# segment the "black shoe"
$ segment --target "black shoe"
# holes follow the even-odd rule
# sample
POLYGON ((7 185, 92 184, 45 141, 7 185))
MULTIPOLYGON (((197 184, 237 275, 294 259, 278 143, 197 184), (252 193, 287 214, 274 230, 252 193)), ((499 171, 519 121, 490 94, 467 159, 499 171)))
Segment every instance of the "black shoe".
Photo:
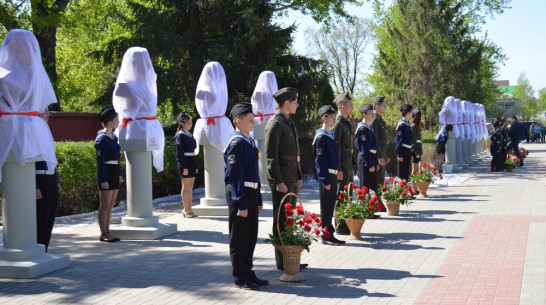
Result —
POLYGON ((236 279, 235 284, 238 288, 239 288, 247 290, 259 290, 259 285, 253 281, 237 281, 236 279))
POLYGON ((336 231, 336 234, 341 235, 350 235, 350 231, 336 231))
POLYGON ((331 237, 327 239, 324 239, 323 237, 322 242, 323 244, 332 246, 336 246, 338 245, 337 243, 333 241, 332 237, 331 237))
POLYGON ((381 217, 381 215, 374 214, 372 218, 373 219, 377 219, 381 217))
POLYGON ((266 280, 261 279, 257 278, 255 275, 252 277, 252 281, 258 285, 260 286, 264 286, 269 284, 270 283, 266 280))
MULTIPOLYGON (((308 267, 308 264, 300 264, 300 270, 304 269, 308 267)), ((284 268, 282 267, 277 267, 278 270, 284 271, 284 268)))
POLYGON ((338 239, 333 236, 330 237, 330 238, 333 242, 339 244, 339 245, 343 245, 347 242, 338 239))
POLYGON ((378 210, 378 212, 387 212, 387 210, 385 207, 384 209, 378 210))

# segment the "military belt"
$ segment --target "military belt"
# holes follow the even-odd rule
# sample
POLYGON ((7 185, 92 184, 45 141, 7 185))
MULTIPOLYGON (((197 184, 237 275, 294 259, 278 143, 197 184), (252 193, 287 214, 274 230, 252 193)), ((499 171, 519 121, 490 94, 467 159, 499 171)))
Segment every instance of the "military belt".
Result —
POLYGON ((284 155, 280 156, 280 159, 284 161, 295 161, 300 162, 300 158, 299 154, 298 156, 293 156, 284 155))
POLYGON ((111 161, 106 161, 103 163, 108 164, 115 165, 119 163, 119 161, 117 160, 109 160, 111 161))
POLYGON ((193 152, 186 152, 185 151, 184 156, 195 156, 195 153, 193 152))
POLYGON ((245 187, 253 188, 254 189, 258 189, 259 183, 257 182, 249 182, 245 181, 244 184, 245 187))
POLYGON ((339 170, 332 169, 328 169, 328 172, 331 174, 337 175, 338 171, 339 170))
POLYGON ((54 171, 50 173, 46 170, 36 170, 35 173, 37 175, 54 175, 54 171))
POLYGON ((402 144, 403 147, 411 149, 412 147, 412 145, 404 144, 402 144))
POLYGON ((370 149, 370 151, 372 154, 376 154, 377 151, 374 149, 370 149))
POLYGON ((416 140, 416 143, 422 143, 422 140, 416 140))

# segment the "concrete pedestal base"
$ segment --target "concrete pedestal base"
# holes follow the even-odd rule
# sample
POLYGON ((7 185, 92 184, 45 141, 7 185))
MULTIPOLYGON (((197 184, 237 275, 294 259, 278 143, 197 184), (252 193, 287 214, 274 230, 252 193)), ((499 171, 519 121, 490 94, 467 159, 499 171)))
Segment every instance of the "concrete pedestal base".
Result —
MULTIPOLYGON (((61 254, 46 254, 37 258, 20 260, 0 260, 0 277, 7 278, 30 279, 65 268, 69 267, 70 263, 69 256, 61 254)), ((19 249, 12 249, 0 247, 0 255, 2 256, 7 253, 13 254, 16 256, 20 255, 24 256, 19 249)), ((42 247, 42 252, 45 252, 42 247)))
POLYGON ((220 205, 214 206, 201 204, 199 205, 191 207, 195 214, 196 214, 200 216, 227 216, 229 215, 229 211, 227 205, 220 205))
POLYGON ((173 234, 177 232, 177 224, 165 224, 157 223, 156 225, 147 227, 122 226, 118 227, 111 227, 110 230, 113 236, 120 238, 122 240, 152 240, 164 237, 165 236, 173 234))

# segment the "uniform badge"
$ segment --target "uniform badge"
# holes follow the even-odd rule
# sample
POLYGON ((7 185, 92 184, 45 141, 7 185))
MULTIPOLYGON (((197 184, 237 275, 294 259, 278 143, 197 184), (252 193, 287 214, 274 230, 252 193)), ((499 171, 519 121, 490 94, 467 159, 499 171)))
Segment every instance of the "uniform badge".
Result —
POLYGON ((366 135, 364 134, 361 135, 361 140, 364 141, 366 141, 366 135))
POLYGON ((403 135, 403 133, 400 129, 400 131, 398 131, 398 135, 401 136, 403 135))
POLYGON ((316 151, 317 156, 321 156, 322 154, 322 148, 317 148, 316 151))
POLYGON ((234 140, 231 142, 231 146, 236 146, 238 142, 236 141, 238 140, 234 140))
POLYGON ((228 162, 230 165, 234 165, 236 162, 236 156, 233 154, 232 154, 228 156, 228 162))
POLYGON ((100 157, 102 153, 101 154, 101 150, 96 150, 96 154, 99 158, 100 157))

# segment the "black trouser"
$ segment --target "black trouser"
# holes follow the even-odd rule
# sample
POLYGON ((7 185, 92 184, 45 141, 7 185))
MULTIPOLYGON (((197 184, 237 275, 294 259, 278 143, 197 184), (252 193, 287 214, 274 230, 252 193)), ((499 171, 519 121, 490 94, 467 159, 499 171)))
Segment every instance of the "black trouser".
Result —
POLYGON ((500 169, 503 170, 504 170, 505 166, 504 163, 506 160, 507 156, 507 152, 504 143, 502 149, 501 147, 500 158, 500 169))
POLYGON ((253 256, 257 240, 258 230, 258 203, 260 194, 260 190, 246 187, 244 189, 248 207, 248 217, 243 217, 237 216, 238 208, 233 202, 231 196, 232 188, 232 184, 226 184, 226 198, 229 210, 229 225, 230 247, 230 254, 233 271, 233 276, 236 281, 248 281, 252 279, 253 275, 253 256))
POLYGON ((53 175, 41 174, 36 176, 36 184, 42 195, 42 199, 36 200, 36 209, 37 231, 37 243, 45 245, 47 252, 55 220, 56 212, 59 196, 56 176, 53 175))
MULTIPOLYGON (((279 221, 278 221, 281 232, 285 230, 285 226, 286 216, 284 212, 284 204, 290 202, 295 207, 297 200, 295 196, 289 196, 285 201, 281 203, 282 198, 288 193, 293 193, 298 194, 298 187, 297 182, 291 183, 285 183, 288 189, 287 193, 281 193, 276 190, 276 184, 269 182, 270 188, 271 188, 273 209, 273 235, 278 237, 279 235, 277 228, 277 214, 280 208, 282 208, 279 217, 279 221)), ((278 269, 284 269, 283 264, 283 260, 281 252, 275 248, 275 254, 276 264, 278 269)))
POLYGON ((519 144, 518 146, 519 141, 513 141, 511 142, 512 148, 516 157, 520 159, 519 165, 523 165, 523 160, 519 151, 519 144))
POLYGON ((492 152, 491 169, 491 171, 501 171, 503 170, 502 161, 503 163, 502 159, 501 152, 492 152))
POLYGON ((331 188, 328 190, 325 189, 323 181, 319 179, 319 191, 320 209, 322 224, 322 228, 328 227, 328 232, 330 232, 332 237, 335 230, 332 223, 332 219, 334 214, 335 205, 337 194, 337 175, 329 174, 328 178, 329 178, 331 188))
POLYGON ((409 177, 411 168, 411 149, 410 149, 403 147, 402 150, 403 161, 398 161, 399 171, 399 178, 404 180, 409 181, 409 177))
MULTIPOLYGON (((359 152, 357 159, 358 175, 361 186, 365 186, 369 189, 371 189, 375 191, 377 190, 377 186, 376 171, 372 172, 369 171, 369 167, 364 166, 364 161, 362 156, 359 152)), ((373 164, 377 164, 377 158, 375 154, 372 154, 372 160, 373 164)))

